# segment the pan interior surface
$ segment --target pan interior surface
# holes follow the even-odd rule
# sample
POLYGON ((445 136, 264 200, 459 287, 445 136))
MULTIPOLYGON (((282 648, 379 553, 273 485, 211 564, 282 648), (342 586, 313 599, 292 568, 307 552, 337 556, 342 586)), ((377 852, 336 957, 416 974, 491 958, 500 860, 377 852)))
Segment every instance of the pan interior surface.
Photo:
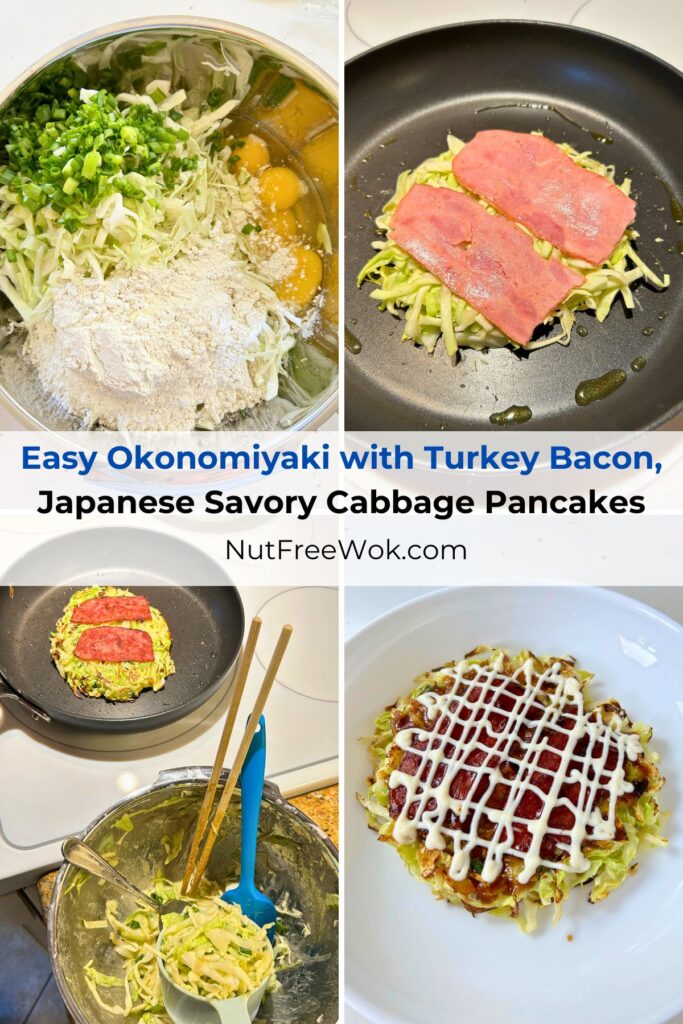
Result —
POLYGON ((364 54, 348 65, 346 79, 346 426, 351 429, 491 429, 490 416, 514 405, 531 407, 530 429, 643 429, 662 424, 683 407, 679 354, 683 323, 683 295, 679 287, 683 230, 677 198, 683 197, 683 143, 675 127, 683 112, 683 83, 680 73, 643 52, 595 33, 554 25, 512 22, 482 22, 449 27, 402 39, 364 54), (357 289, 355 276, 372 253, 372 243, 378 236, 373 222, 394 190, 398 174, 445 150, 449 131, 466 140, 486 128, 544 132, 556 142, 566 142, 616 168, 618 182, 630 175, 637 203, 638 253, 656 272, 667 271, 672 278, 670 288, 659 293, 640 281, 634 289, 636 307, 631 316, 618 299, 606 321, 599 325, 592 313, 579 313, 569 347, 557 345, 519 355, 509 348, 488 351, 462 350, 457 365, 452 366, 440 341, 432 357, 424 349, 401 340, 403 321, 378 310, 368 283, 357 289), (627 383, 603 400, 579 407, 574 394, 581 383, 616 369, 626 370, 627 383), (630 363, 643 356, 647 365, 637 373, 630 363))
POLYGON ((227 679, 241 645, 244 628, 244 615, 238 592, 232 587, 138 587, 133 582, 129 588, 148 597, 151 605, 159 609, 168 623, 173 638, 172 653, 176 668, 161 691, 145 690, 132 702, 112 703, 99 698, 76 697, 57 671, 50 655, 50 634, 76 587, 17 587, 12 593, 4 591, 0 600, 0 671, 13 689, 62 724, 85 728, 116 731, 149 729, 173 722, 201 705, 227 679))

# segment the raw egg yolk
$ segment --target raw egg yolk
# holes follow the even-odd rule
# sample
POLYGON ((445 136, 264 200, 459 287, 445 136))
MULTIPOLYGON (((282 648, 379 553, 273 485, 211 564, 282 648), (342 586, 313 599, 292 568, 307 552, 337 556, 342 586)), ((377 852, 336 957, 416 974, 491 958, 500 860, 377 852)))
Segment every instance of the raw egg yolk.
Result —
POLYGON ((336 188, 338 181, 338 146, 339 138, 337 126, 332 126, 305 144, 301 151, 301 157, 313 177, 318 179, 331 193, 336 188))
POLYGON ((251 175, 255 175, 270 163, 270 157, 267 145, 264 141, 254 134, 249 134, 245 139, 237 140, 239 144, 233 148, 233 155, 238 158, 235 162, 236 171, 244 167, 251 175))
POLYGON ((297 247, 292 251, 296 261, 296 265, 293 271, 277 285, 277 295, 285 302, 297 308, 305 307, 313 298, 321 284, 323 275, 323 264, 321 258, 317 252, 303 247, 297 247))
POLYGON ((263 228, 272 231, 280 237, 289 239, 295 237, 298 233, 298 227, 296 219, 291 210, 277 210, 275 211, 268 211, 260 218, 260 222, 263 228))
POLYGON ((284 167, 269 167, 264 170, 259 178, 261 202, 264 208, 273 209, 277 211, 287 210, 297 202, 305 192, 305 187, 303 183, 291 169, 284 167))

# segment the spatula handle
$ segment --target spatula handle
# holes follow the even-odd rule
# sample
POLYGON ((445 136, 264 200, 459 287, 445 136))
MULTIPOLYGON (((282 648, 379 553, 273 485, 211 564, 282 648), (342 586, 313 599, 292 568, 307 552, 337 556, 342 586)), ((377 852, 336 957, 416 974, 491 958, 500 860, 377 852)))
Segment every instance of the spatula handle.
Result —
POLYGON ((253 738, 240 775, 240 784, 242 808, 240 885, 246 882, 254 883, 259 820, 264 783, 266 754, 266 726, 263 714, 259 720, 259 726, 253 738))

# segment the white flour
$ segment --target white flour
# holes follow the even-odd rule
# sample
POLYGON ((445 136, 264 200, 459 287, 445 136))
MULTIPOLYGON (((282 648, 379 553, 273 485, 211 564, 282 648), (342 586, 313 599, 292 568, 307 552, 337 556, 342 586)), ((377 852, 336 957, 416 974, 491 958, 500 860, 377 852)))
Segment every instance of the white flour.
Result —
MULTIPOLYGON (((273 297, 267 298, 267 287, 243 271, 243 263, 233 258, 234 238, 224 235, 205 241, 199 248, 165 266, 146 266, 115 272, 103 282, 83 277, 61 286, 29 333, 24 353, 36 369, 42 388, 87 428, 94 425, 123 430, 175 430, 218 427, 227 415, 247 409, 277 394, 277 375, 282 352, 264 357, 256 354, 260 338, 269 335, 268 310, 273 308, 273 297)), ((290 272, 293 261, 286 251, 275 252, 269 257, 267 276, 272 282, 290 272)), ((286 348, 295 342, 289 333, 286 348)))

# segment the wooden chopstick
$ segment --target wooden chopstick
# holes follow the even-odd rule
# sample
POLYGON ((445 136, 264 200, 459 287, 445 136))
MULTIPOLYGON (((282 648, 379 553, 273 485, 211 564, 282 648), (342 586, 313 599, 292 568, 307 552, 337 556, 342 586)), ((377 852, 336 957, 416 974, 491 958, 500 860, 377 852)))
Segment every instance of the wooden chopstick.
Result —
POLYGON ((181 893, 185 896, 194 871, 200 844, 205 834, 211 809, 223 766, 255 650, 262 622, 259 617, 253 617, 246 643, 242 651, 235 677, 230 703, 215 758, 212 773, 207 787, 190 848, 181 887, 181 893))
POLYGON ((292 625, 284 625, 269 664, 253 708, 243 737, 213 819, 207 833, 205 844, 196 866, 195 872, 188 889, 189 895, 194 895, 204 872, 225 816, 251 743, 292 633, 292 625))

